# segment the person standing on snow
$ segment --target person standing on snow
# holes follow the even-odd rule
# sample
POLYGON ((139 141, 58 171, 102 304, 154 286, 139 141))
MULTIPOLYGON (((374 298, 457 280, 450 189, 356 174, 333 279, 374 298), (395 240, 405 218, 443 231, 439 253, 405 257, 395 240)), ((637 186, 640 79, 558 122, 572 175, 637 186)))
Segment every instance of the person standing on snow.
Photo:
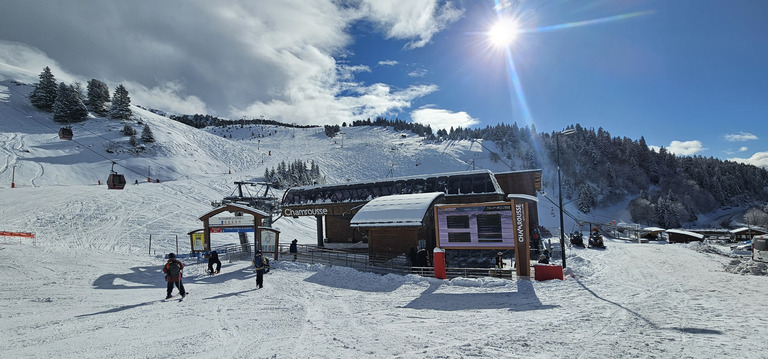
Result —
POLYGON ((166 274, 167 288, 167 293, 166 300, 172 297, 171 295, 174 285, 178 288, 182 298, 184 298, 186 294, 182 281, 182 272, 184 265, 181 261, 177 260, 174 253, 169 253, 168 258, 168 262, 164 266, 162 270, 166 274))
POLYGON ((257 276, 256 281, 259 289, 263 287, 263 281, 264 267, 265 269, 262 252, 260 250, 256 250, 254 258, 253 263, 257 276))
POLYGON ((221 263, 219 259, 217 251, 212 251, 208 259, 208 270, 209 274, 220 273, 221 263), (216 264, 216 269, 214 273, 213 265, 216 264))
POLYGON ((297 239, 294 239, 291 243, 289 248, 289 252, 293 254, 293 261, 295 262, 297 259, 297 252, 298 254, 297 245, 297 239))

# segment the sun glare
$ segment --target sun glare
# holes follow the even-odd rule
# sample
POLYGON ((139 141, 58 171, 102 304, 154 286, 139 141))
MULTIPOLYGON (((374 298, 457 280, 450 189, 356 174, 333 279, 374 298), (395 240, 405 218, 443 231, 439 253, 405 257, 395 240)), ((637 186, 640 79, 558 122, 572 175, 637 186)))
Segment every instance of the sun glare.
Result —
POLYGON ((519 25, 514 19, 506 18, 508 19, 500 19, 488 30, 488 38, 493 45, 497 47, 505 47, 513 44, 518 35, 520 30, 519 25))

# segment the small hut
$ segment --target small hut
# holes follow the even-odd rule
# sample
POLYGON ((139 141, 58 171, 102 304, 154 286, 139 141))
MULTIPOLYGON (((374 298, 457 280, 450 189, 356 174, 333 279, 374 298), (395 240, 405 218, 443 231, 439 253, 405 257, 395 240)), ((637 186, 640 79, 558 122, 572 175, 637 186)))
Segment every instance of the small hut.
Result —
POLYGON ((694 241, 703 241, 704 235, 702 234, 686 231, 674 229, 670 229, 666 231, 669 239, 669 243, 688 243, 694 241))

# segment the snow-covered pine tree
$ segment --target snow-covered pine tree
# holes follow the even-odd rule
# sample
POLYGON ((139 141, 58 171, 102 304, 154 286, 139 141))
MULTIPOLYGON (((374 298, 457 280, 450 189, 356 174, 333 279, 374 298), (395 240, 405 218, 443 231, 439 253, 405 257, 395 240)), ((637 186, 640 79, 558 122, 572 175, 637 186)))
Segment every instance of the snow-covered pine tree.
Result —
POLYGON ((107 84, 96 79, 93 79, 87 82, 87 105, 91 111, 101 116, 106 116, 108 113, 106 105, 110 100, 109 90, 107 84))
POLYGON ((68 86, 62 82, 59 86, 53 108, 53 120, 62 123, 71 123, 84 121, 87 117, 88 111, 84 103, 83 103, 74 86, 68 86))
POLYGON ((54 77, 49 67, 46 66, 43 71, 39 76, 40 82, 35 85, 35 89, 30 93, 29 98, 32 105, 41 110, 50 112, 53 111, 54 104, 56 100, 56 96, 58 91, 58 86, 54 77))
POLYGON ((579 210, 585 213, 589 213, 596 203, 596 200, 591 187, 585 183, 579 187, 579 192, 578 196, 577 203, 579 210))
POLYGON ((155 142, 155 139, 153 134, 149 126, 145 125, 142 131, 141 138, 142 142, 148 143, 155 142))
POLYGON ((132 116, 132 112, 130 108, 130 100, 129 93, 121 83, 115 90, 112 99, 112 105, 110 109, 110 117, 114 119, 129 120, 132 116))
POLYGON ((127 136, 133 136, 137 134, 137 132, 133 127, 128 124, 125 124, 123 128, 122 133, 127 136))

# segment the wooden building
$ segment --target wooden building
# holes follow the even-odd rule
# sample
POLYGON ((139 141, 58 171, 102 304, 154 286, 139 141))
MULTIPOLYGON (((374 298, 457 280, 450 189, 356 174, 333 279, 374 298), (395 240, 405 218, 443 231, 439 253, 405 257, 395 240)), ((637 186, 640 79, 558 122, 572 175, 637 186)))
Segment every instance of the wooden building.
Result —
POLYGON ((758 228, 753 228, 744 227, 736 229, 730 231, 731 239, 732 241, 737 242, 751 240, 757 236, 768 234, 766 231, 758 228))
POLYGON ((430 192, 426 193, 397 195, 379 197, 369 202, 362 207, 351 220, 350 226, 367 232, 368 238, 369 251, 375 253, 390 253, 394 254, 409 253, 411 249, 426 248, 434 248, 435 228, 432 207, 436 204, 445 203, 444 192, 430 192))
MULTIPOLYGON (((371 226, 351 225, 352 218, 368 203, 380 197, 396 195, 431 193, 438 192, 443 194, 441 201, 448 204, 475 203, 506 201, 509 194, 522 194, 534 196, 541 190, 541 170, 512 171, 495 174, 487 170, 446 173, 383 179, 369 182, 361 182, 319 186, 308 186, 289 188, 282 199, 282 215, 290 217, 315 216, 317 220, 317 239, 319 247, 327 243, 343 243, 356 242, 369 239, 371 226)), ((538 212, 536 206, 531 206, 531 226, 538 226, 538 212)), ((431 245, 430 250, 434 245, 434 234, 422 233, 426 238, 431 245)), ((374 229, 378 236, 388 231, 382 228, 374 229)))
POLYGON ((703 241, 705 235, 688 231, 673 229, 666 230, 668 238, 669 243, 688 243, 694 241, 703 241))

